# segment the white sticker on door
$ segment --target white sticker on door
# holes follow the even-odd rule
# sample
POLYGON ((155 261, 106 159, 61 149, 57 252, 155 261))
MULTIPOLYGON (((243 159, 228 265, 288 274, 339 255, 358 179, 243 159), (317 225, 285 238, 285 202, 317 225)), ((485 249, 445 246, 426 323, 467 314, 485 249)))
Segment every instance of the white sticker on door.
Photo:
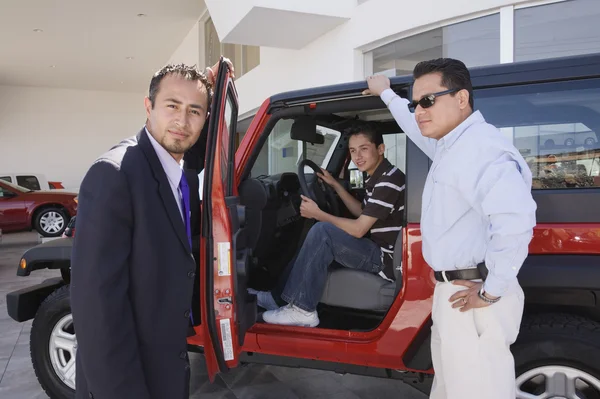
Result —
POLYGON ((225 361, 233 360, 234 356, 230 320, 232 320, 228 318, 226 319, 221 319, 220 322, 221 333, 223 345, 223 349, 224 357, 225 361))
POLYGON ((230 255, 230 242, 218 242, 218 276, 231 276, 230 255))

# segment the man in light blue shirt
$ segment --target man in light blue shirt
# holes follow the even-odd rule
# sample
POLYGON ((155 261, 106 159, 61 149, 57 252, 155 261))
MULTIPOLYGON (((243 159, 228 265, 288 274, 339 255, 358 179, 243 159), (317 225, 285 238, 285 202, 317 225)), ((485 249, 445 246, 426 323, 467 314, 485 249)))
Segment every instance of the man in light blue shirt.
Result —
POLYGON ((512 399, 516 397, 514 363, 510 348, 518 334, 524 306, 524 295, 516 277, 527 254, 536 221, 535 217, 536 205, 531 194, 532 173, 517 149, 498 129, 487 123, 480 111, 474 111, 473 90, 468 70, 462 61, 447 58, 421 62, 415 67, 412 102, 398 96, 390 88, 390 80, 384 76, 372 76, 367 79, 369 89, 366 93, 380 96, 404 132, 433 161, 423 190, 421 225, 424 259, 433 269, 437 281, 433 301, 432 354, 435 376, 430 399, 512 399))

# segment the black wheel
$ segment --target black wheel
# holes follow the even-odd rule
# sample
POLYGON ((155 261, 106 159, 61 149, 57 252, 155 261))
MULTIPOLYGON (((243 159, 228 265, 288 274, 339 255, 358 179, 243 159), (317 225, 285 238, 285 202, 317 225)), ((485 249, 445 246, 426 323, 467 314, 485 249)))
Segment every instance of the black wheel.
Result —
POLYGON ((68 221, 68 217, 64 210, 56 207, 50 207, 39 210, 36 214, 34 220, 34 227, 43 237, 57 237, 61 235, 67 227, 68 221))
POLYGON ((583 317, 569 314, 550 313, 535 315, 524 318, 518 339, 512 348, 515 359, 517 395, 517 399, 544 398, 561 398, 600 399, 600 323, 583 317))
POLYGON ((30 345, 31 357, 34 370, 40 384, 48 396, 53 399, 70 399, 75 397, 75 363, 77 347, 77 343, 73 325, 70 303, 69 286, 67 285, 58 289, 46 298, 38 310, 33 321, 30 338, 30 345))

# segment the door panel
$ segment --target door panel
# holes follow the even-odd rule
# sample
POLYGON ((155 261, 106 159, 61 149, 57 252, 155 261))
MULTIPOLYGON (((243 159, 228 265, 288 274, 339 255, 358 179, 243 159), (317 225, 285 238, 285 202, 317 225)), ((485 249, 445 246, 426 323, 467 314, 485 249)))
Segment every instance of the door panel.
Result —
POLYGON ((234 178, 234 160, 236 125, 238 111, 237 94, 227 66, 221 62, 215 87, 208 132, 205 170, 202 217, 202 233, 201 276, 203 276, 201 295, 202 327, 204 334, 204 349, 209 376, 212 381, 216 374, 237 366, 239 353, 247 330, 256 322, 256 306, 254 297, 249 298, 246 288, 249 252, 246 244, 244 224, 245 209, 240 203, 234 178))
POLYGON ((0 228, 11 229, 21 228, 25 226, 27 219, 27 212, 24 202, 18 194, 0 186, 0 228))

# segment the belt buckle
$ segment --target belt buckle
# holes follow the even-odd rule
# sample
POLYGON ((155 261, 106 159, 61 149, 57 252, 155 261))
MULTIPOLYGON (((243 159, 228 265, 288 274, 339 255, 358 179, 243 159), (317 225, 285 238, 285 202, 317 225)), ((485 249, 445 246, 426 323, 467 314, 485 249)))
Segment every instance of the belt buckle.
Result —
POLYGON ((444 269, 441 273, 444 280, 444 281, 448 283, 449 281, 446 275, 446 271, 444 269))

